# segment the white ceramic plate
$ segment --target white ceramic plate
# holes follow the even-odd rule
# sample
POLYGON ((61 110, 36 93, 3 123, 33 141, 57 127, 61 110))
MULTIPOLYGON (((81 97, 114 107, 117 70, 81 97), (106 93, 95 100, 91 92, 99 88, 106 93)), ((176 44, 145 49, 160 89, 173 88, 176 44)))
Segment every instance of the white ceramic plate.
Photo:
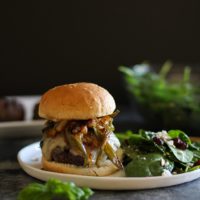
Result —
POLYGON ((164 187, 175 185, 191 181, 196 179, 200 177, 200 170, 198 170, 182 174, 170 176, 145 177, 124 177, 123 172, 119 172, 111 176, 103 177, 96 177, 86 176, 67 174, 56 173, 42 170, 41 167, 41 151, 39 146, 39 142, 37 142, 25 147, 19 151, 18 156, 18 160, 21 166, 25 172, 34 177, 41 180, 45 181, 51 178, 55 178, 59 179, 63 181, 72 181, 81 187, 86 186, 94 189, 111 190, 125 190, 142 189, 146 189, 164 187))
POLYGON ((35 120, 31 121, 21 121, 5 122, 1 122, 0 125, 0 138, 2 137, 6 138, 17 137, 23 137, 38 136, 42 134, 42 132, 41 131, 44 124, 44 120, 35 120))

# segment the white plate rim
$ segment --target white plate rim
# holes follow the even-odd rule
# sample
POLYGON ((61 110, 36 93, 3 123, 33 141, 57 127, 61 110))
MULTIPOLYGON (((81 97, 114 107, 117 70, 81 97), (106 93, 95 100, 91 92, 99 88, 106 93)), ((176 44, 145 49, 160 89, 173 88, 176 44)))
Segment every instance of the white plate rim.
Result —
POLYGON ((46 182, 50 178, 57 178, 63 181, 73 181, 77 185, 81 187, 89 187, 93 189, 108 190, 131 190, 146 189, 159 188, 177 185, 188 182, 192 181, 200 177, 200 169, 186 173, 169 176, 165 176, 143 177, 126 177, 108 176, 104 177, 88 176, 69 174, 65 174, 47 171, 43 170, 31 165, 24 162, 22 156, 23 153, 29 150, 39 146, 39 142, 35 142, 23 148, 18 152, 17 157, 19 163, 22 169, 28 174, 33 177, 46 182))
POLYGON ((0 128, 16 128, 20 127, 18 128, 29 127, 36 126, 40 126, 44 124, 45 120, 31 120, 29 121, 14 121, 4 122, 0 122, 0 128))
POLYGON ((4 122, 0 122, 0 138, 16 138, 37 136, 41 136, 42 132, 42 129, 45 122, 44 120, 34 120, 30 121, 20 121, 4 122))

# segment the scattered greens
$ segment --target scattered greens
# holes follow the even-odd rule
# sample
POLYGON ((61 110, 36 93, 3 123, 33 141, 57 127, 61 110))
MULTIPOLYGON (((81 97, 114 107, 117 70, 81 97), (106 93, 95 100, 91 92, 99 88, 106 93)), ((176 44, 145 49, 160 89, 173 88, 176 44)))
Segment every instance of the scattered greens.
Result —
POLYGON ((34 183, 30 184, 21 191, 18 196, 17 200, 59 200, 87 200, 93 193, 92 189, 86 188, 81 188, 77 187, 74 183, 70 182, 63 182, 59 180, 55 179, 50 179, 44 184, 34 183))
POLYGON ((187 134, 179 130, 175 130, 155 132, 140 130, 139 133, 133 133, 132 131, 128 131, 124 133, 118 133, 117 136, 121 142, 124 153, 125 154, 124 161, 125 172, 127 176, 136 177, 154 176, 167 175, 177 174, 186 172, 198 169, 200 169, 200 143, 193 143, 187 135, 187 134))
POLYGON ((130 67, 120 66, 119 69, 123 74, 129 91, 133 96, 136 101, 143 109, 143 116, 148 119, 159 121, 164 127, 170 128, 174 127, 185 128, 189 129, 191 125, 195 127, 194 128, 198 129, 195 124, 200 124, 200 92, 199 85, 193 83, 190 78, 191 74, 191 68, 187 66, 184 69, 181 80, 177 79, 171 80, 168 78, 173 65, 170 61, 164 63, 159 72, 157 72, 147 63, 136 65, 131 68, 130 67), (149 112, 152 115, 148 115, 149 112), (173 121, 171 117, 171 116, 173 116, 173 121))

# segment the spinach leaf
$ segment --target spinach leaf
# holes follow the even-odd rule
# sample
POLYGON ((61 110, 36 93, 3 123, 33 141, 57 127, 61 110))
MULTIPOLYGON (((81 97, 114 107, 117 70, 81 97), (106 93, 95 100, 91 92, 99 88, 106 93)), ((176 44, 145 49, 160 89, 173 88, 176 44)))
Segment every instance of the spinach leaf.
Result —
POLYGON ((133 157, 131 162, 125 167, 125 171, 127 176, 136 177, 155 176, 161 176, 164 170, 165 169, 172 171, 174 166, 172 162, 163 157, 161 154, 157 153, 151 153, 147 154, 141 154, 133 157), (164 166, 160 165, 162 164, 163 161, 165 164, 164 166))
POLYGON ((193 152, 187 149, 185 150, 183 150, 175 148, 175 146, 170 144, 169 142, 166 142, 169 148, 173 154, 180 162, 187 163, 191 162, 193 158, 193 152))
POLYGON ((115 134, 120 141, 122 145, 122 146, 126 146, 130 145, 131 146, 135 145, 145 148, 152 147, 152 146, 151 142, 142 136, 138 134, 136 134, 131 131, 127 131, 124 133, 117 133, 115 134))
POLYGON ((179 138, 183 141, 187 143, 189 146, 191 144, 191 140, 190 139, 187 135, 187 133, 186 135, 183 131, 179 130, 170 130, 169 132, 168 130, 168 134, 172 139, 175 138, 179 138))
POLYGON ((195 142, 191 143, 189 147, 190 149, 200 151, 200 142, 195 142))
POLYGON ((139 132, 139 134, 143 137, 148 140, 152 140, 152 138, 156 136, 156 133, 155 132, 147 131, 140 129, 139 132))
POLYGON ((188 169, 188 171, 192 171, 200 169, 200 165, 196 166, 195 166, 188 169))
POLYGON ((191 151, 193 152, 195 158, 196 158, 200 159, 200 151, 196 150, 191 151))
POLYGON ((135 134, 131 131, 129 130, 123 133, 117 133, 115 134, 122 144, 123 143, 126 141, 129 141, 131 144, 131 141, 135 143, 138 142, 140 142, 144 140, 145 139, 138 134, 135 134))

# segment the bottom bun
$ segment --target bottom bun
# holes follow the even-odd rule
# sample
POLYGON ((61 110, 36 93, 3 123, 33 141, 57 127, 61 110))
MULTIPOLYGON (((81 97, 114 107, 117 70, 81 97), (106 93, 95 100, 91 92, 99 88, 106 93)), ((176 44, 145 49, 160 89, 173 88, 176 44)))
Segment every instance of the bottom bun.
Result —
POLYGON ((110 161, 105 164, 104 166, 98 167, 80 167, 70 164, 59 163, 52 161, 48 161, 43 155, 42 160, 42 166, 44 170, 45 170, 62 173, 71 174, 83 175, 90 176, 107 176, 113 173, 119 169, 111 162, 110 161))

